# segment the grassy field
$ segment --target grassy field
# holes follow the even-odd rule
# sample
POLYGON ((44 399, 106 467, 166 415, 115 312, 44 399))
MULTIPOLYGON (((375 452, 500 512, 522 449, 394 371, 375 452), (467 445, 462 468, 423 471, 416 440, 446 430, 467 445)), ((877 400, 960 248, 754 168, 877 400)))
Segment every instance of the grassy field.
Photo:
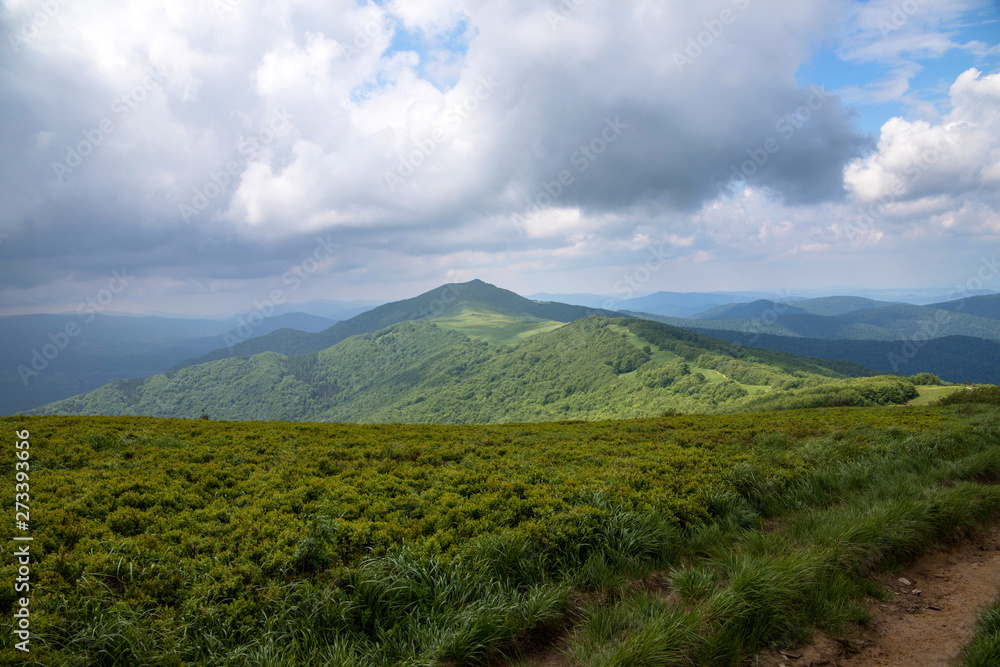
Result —
POLYGON ((913 406, 926 406, 950 394, 963 389, 963 386, 918 386, 919 397, 912 400, 909 404, 913 406))
MULTIPOLYGON (((995 487, 960 482, 1000 473, 996 409, 970 404, 950 408, 832 409, 724 416, 681 416, 647 420, 471 426, 384 426, 127 418, 17 417, 0 420, 7 433, 30 431, 32 665, 228 665, 232 664, 407 665, 518 663, 520 647, 554 635, 575 664, 733 664, 770 643, 805 636, 814 624, 836 631, 864 618, 855 602, 867 591, 864 573, 918 553, 924 544, 993 516, 1000 504, 995 487), (634 583, 656 575, 663 586, 653 592, 634 583), (765 522, 778 516, 783 530, 762 532, 765 522)), ((15 489, 15 449, 7 447, 1 468, 5 489, 15 489)), ((13 586, 0 587, 4 623, 12 624, 13 586)), ((12 503, 6 503, 1 539, 13 538, 12 503)), ((0 563, 2 580, 14 581, 17 563, 0 563)), ((0 660, 21 659, 8 642, 0 660)))
POLYGON ((528 317, 515 318, 503 313, 495 312, 484 306, 479 308, 466 304, 460 304, 453 313, 447 313, 433 321, 444 328, 456 330, 474 339, 481 340, 491 344, 513 344, 537 334, 551 331, 563 327, 565 323, 528 317))

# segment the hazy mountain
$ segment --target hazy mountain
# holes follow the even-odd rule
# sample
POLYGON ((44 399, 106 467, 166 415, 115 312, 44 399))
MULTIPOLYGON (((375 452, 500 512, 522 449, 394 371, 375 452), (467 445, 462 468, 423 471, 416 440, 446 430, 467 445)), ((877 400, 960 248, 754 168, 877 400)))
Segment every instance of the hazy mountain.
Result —
POLYGON ((704 311, 712 307, 737 303, 744 303, 767 297, 767 294, 747 293, 685 293, 662 291, 645 296, 616 301, 616 310, 625 311, 641 312, 672 317, 688 317, 704 311))
MULTIPOLYGON (((239 321, 150 316, 97 314, 85 312, 59 315, 46 314, 0 317, 0 414, 11 414, 94 389, 116 379, 148 376, 171 368, 184 361, 224 345, 224 334, 235 331, 239 321)), ((292 327, 310 331, 323 330, 333 324, 331 320, 301 313, 289 313, 264 319, 249 331, 251 336, 262 335, 279 328, 292 327)))
MULTIPOLYGON (((887 289, 873 288, 833 287, 820 290, 810 289, 796 290, 797 294, 810 298, 837 295, 850 295, 884 302, 897 303, 901 302, 913 305, 927 305, 949 299, 954 295, 955 289, 951 287, 907 288, 887 289)), ((996 294, 995 290, 970 290, 967 296, 989 295, 996 294)))
MULTIPOLYGON (((774 335, 829 339, 864 340, 882 340, 887 341, 917 338, 923 340, 948 336, 970 336, 992 340, 1000 339, 1000 320, 922 306, 894 304, 849 312, 841 315, 825 316, 807 313, 778 314, 778 310, 765 310, 758 316, 735 319, 703 319, 675 318, 632 312, 627 313, 637 317, 645 317, 683 328, 741 332, 750 334, 763 333, 774 335)), ((788 313, 793 306, 782 305, 782 312, 788 313)))
POLYGON ((934 374, 946 381, 1000 384, 1000 342, 966 336, 949 336, 923 341, 836 340, 759 334, 754 335, 733 331, 706 329, 691 329, 700 333, 736 343, 820 359, 851 361, 880 372, 913 375, 923 372, 934 374))
POLYGON ((385 303, 380 300, 355 300, 349 301, 316 299, 302 302, 281 304, 275 306, 275 315, 290 313, 303 313, 337 321, 348 319, 385 303))
POLYGON ((795 303, 796 308, 815 315, 831 316, 844 314, 856 311, 876 308, 884 306, 895 305, 894 303, 853 296, 829 296, 802 300, 795 303))
POLYGON ((981 296, 974 296, 962 299, 932 304, 928 307, 993 319, 1000 319, 1000 293, 981 296))
POLYGON ((556 302, 593 308, 605 308, 605 304, 614 303, 617 305, 613 297, 584 293, 544 293, 528 294, 526 298, 537 301, 541 301, 556 302))
POLYGON ((692 316, 692 319, 705 320, 714 320, 760 318, 765 317, 767 313, 771 312, 775 315, 807 314, 807 310, 784 303, 779 303, 768 300, 757 300, 746 303, 728 304, 714 307, 692 316))
MULTIPOLYGON (((289 313, 276 314, 263 319, 258 326, 251 326, 254 336, 264 335, 282 329, 292 329, 310 333, 320 332, 335 324, 337 320, 301 312, 287 312, 289 313)), ((252 318, 240 317, 239 321, 246 322, 252 318)), ((239 326, 229 329, 235 334, 239 326)))

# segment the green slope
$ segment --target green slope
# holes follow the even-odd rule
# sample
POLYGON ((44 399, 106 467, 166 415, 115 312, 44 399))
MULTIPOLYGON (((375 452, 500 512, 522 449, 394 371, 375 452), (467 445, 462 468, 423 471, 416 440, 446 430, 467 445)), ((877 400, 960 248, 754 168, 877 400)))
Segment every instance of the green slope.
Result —
POLYGON ((38 414, 86 414, 197 417, 204 412, 213 418, 368 422, 471 423, 639 417, 667 412, 734 412, 740 410, 819 406, 834 403, 904 402, 916 391, 897 380, 877 379, 863 381, 880 388, 872 393, 843 378, 871 374, 862 367, 844 362, 821 362, 772 351, 744 349, 735 358, 728 343, 649 321, 592 317, 537 334, 514 345, 490 345, 434 323, 405 322, 378 331, 349 338, 321 352, 290 357, 271 352, 248 358, 227 359, 177 370, 146 379, 114 382, 93 392, 42 407, 38 414))
POLYGON ((592 315, 616 316, 615 312, 557 303, 533 301, 479 280, 463 283, 447 284, 413 298, 385 304, 344 321, 338 322, 322 332, 310 334, 284 329, 230 346, 184 362, 179 368, 231 357, 249 356, 266 352, 276 352, 287 355, 305 354, 323 350, 351 336, 373 332, 401 322, 414 320, 429 321, 444 316, 456 306, 465 303, 482 304, 513 319, 532 318, 566 323, 592 315))
POLYGON ((434 318, 433 322, 443 328, 455 330, 475 339, 482 340, 491 344, 500 344, 515 343, 533 335, 550 331, 564 326, 564 322, 538 318, 526 315, 516 316, 490 305, 475 301, 465 301, 449 307, 439 316, 434 318))

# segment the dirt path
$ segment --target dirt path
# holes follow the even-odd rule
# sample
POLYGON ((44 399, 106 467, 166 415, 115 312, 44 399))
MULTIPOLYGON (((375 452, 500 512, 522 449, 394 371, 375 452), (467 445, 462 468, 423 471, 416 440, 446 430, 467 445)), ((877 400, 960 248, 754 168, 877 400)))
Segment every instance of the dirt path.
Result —
MULTIPOLYGON (((961 649, 974 633, 976 614, 1000 598, 1000 524, 971 538, 930 551, 898 575, 884 575, 877 580, 881 586, 894 592, 891 600, 870 599, 867 604, 873 618, 866 631, 851 641, 841 642, 818 630, 809 644, 780 651, 767 651, 746 664, 762 667, 933 667, 956 665, 961 657, 961 649)), ((561 654, 566 628, 527 648, 520 664, 545 667, 570 667, 570 662, 561 654)))
POLYGON ((971 539, 930 552, 906 569, 900 577, 883 576, 880 583, 896 592, 890 601, 870 600, 868 605, 874 619, 865 633, 851 642, 841 643, 818 630, 810 644, 781 652, 771 651, 761 655, 758 664, 765 667, 784 665, 791 667, 825 666, 848 667, 925 667, 957 664, 961 656, 961 648, 973 634, 977 613, 996 600, 1000 592, 1000 525, 971 539))

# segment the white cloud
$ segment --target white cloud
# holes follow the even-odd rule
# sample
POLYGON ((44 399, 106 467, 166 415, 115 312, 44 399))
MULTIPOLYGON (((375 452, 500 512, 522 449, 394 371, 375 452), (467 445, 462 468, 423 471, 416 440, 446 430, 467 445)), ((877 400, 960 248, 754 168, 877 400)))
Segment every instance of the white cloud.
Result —
POLYGON ((923 121, 909 121, 900 117, 892 118, 883 125, 877 151, 865 158, 854 161, 846 167, 844 177, 846 186, 856 200, 865 203, 880 200, 889 203, 941 196, 960 197, 971 191, 998 191, 995 173, 1000 155, 1000 73, 983 76, 979 70, 970 69, 958 76, 950 91, 952 109, 939 123, 933 124, 923 121))

